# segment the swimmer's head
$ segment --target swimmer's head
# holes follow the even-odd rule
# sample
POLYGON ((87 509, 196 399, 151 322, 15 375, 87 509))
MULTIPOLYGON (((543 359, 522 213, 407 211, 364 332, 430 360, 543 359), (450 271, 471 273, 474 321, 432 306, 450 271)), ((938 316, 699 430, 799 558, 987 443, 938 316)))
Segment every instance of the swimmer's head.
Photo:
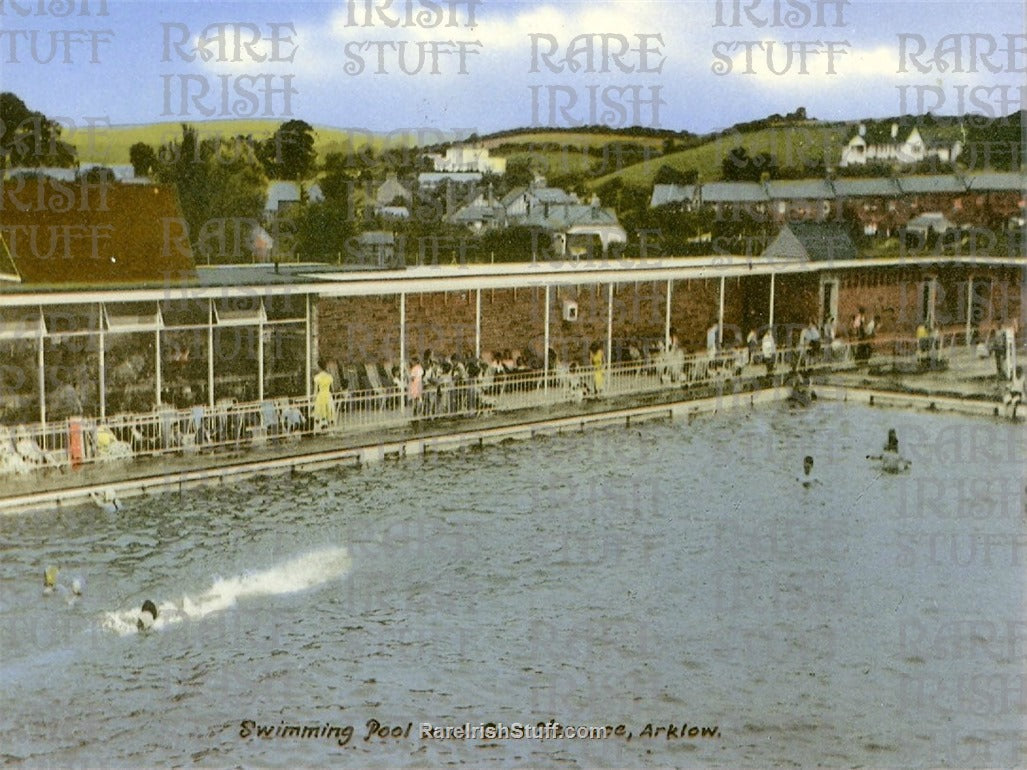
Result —
POLYGON ((137 630, 144 631, 149 629, 153 626, 158 614, 156 605, 150 600, 145 600, 142 605, 141 611, 137 620, 137 630))
POLYGON ((814 461, 812 456, 808 455, 804 457, 803 463, 804 473, 809 474, 814 466, 814 461))
POLYGON ((71 584, 71 590, 73 594, 77 596, 81 596, 83 587, 81 579, 75 578, 71 584))
POLYGON ((44 588, 52 589, 56 586, 59 569, 57 567, 52 565, 47 567, 44 572, 44 588))

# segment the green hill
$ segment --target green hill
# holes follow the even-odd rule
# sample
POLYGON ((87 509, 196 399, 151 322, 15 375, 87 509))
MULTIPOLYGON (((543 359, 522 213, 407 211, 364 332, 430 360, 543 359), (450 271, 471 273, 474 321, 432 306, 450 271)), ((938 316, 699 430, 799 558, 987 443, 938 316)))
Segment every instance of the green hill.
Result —
POLYGON ((851 125, 814 122, 808 122, 801 124, 782 124, 744 133, 734 130, 715 136, 699 145, 613 171, 590 181, 588 187, 597 188, 617 179, 627 187, 650 188, 659 169, 664 165, 682 172, 693 168, 704 182, 722 179, 722 162, 731 150, 740 146, 745 148, 751 157, 761 152, 773 155, 781 167, 815 168, 821 160, 830 165, 837 163, 843 146, 851 132, 851 125))
MULTIPOLYGON (((99 126, 91 134, 85 127, 73 132, 66 131, 62 137, 76 147, 80 162, 84 164, 94 163, 115 165, 129 163, 129 149, 134 143, 142 142, 156 148, 171 140, 181 138, 180 122, 138 125, 99 126)), ((371 143, 378 151, 388 142, 412 147, 416 139, 399 137, 355 129, 351 130, 320 126, 314 126, 316 134, 315 148, 320 158, 329 152, 357 151, 371 143)), ((241 135, 260 140, 270 137, 283 121, 279 120, 226 120, 228 121, 192 122, 202 138, 217 136, 233 137, 241 135)))

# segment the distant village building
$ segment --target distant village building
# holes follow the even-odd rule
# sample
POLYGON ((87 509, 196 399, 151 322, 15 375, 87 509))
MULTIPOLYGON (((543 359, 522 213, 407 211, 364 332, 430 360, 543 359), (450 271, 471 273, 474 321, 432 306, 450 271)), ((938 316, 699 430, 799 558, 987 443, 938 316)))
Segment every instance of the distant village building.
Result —
POLYGON ((897 123, 887 124, 860 124, 843 149, 839 165, 844 167, 875 162, 906 164, 918 163, 932 157, 943 163, 955 162, 964 147, 960 140, 949 141, 933 134, 930 129, 915 126, 907 131, 897 123))
POLYGON ((399 206, 409 206, 413 197, 411 190, 398 180, 396 173, 390 172, 383 183, 375 190, 375 201, 376 207, 381 208, 394 205, 399 206))
POLYGON ((783 222, 836 220, 844 217, 858 223, 864 235, 894 234, 910 220, 924 212, 939 212, 958 225, 1008 226, 1009 220, 1024 216, 1027 196, 1027 174, 1013 172, 983 172, 968 175, 947 174, 886 177, 846 177, 822 180, 773 180, 766 182, 714 182, 697 185, 655 185, 650 200, 651 208, 674 205, 688 212, 707 206, 721 219, 783 222))
POLYGON ((547 187, 544 179, 539 178, 529 186, 515 188, 497 201, 491 187, 449 217, 451 223, 465 226, 475 233, 515 226, 535 227, 551 234, 555 255, 562 257, 571 256, 577 258, 595 252, 596 244, 604 255, 613 243, 626 243, 627 236, 613 209, 601 207, 598 197, 594 195, 588 204, 583 204, 577 195, 558 188, 547 187))
POLYGON ((430 154, 426 157, 432 159, 434 170, 446 172, 469 172, 490 173, 500 175, 504 174, 506 169, 506 159, 490 157, 489 150, 485 147, 465 145, 455 145, 447 148, 445 155, 430 154))
MULTIPOLYGON (((300 204, 304 199, 304 191, 300 182, 286 180, 272 180, 268 185, 264 214, 269 218, 287 213, 290 209, 300 204)), ((310 203, 319 203, 325 199, 319 184, 315 183, 305 190, 306 201, 310 203)))
POLYGON ((481 172, 463 172, 454 171, 450 172, 423 172, 418 175, 418 187, 425 190, 433 190, 440 186, 446 181, 452 184, 463 185, 476 184, 482 181, 483 175, 481 172))
POLYGON ((393 265, 396 257, 395 246, 395 237, 393 233, 388 231, 368 231, 357 235, 355 261, 359 264, 383 268, 393 265))
POLYGON ((818 222, 793 222, 784 225, 774 239, 763 252, 762 256, 768 259, 795 260, 816 262, 852 260, 860 258, 860 254, 845 228, 838 223, 818 222))
POLYGON ((3 186, 4 205, 0 219, 0 252, 6 257, 0 264, 1 277, 27 284, 67 284, 107 285, 155 283, 163 285, 195 280, 195 259, 174 187, 129 185, 112 182, 61 182, 44 177, 20 182, 6 181, 3 186))

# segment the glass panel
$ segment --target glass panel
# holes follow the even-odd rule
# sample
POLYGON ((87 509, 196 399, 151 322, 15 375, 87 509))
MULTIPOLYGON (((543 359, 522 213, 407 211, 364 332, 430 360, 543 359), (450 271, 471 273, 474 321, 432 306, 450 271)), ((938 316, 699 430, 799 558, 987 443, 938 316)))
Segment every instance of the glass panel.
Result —
POLYGON ((72 304, 70 305, 56 305, 43 308, 43 312, 47 333, 51 335, 70 334, 82 332, 99 331, 99 304, 72 304))
POLYGON ((45 380, 47 412, 47 421, 62 420, 71 416, 94 416, 99 414, 99 360, 98 335, 48 337, 44 341, 45 380))
POLYGON ((34 339, 39 333, 39 308, 35 306, 26 307, 0 307, 0 341, 20 339, 34 339))
POLYGON ((208 403, 207 394, 208 374, 207 351, 207 329, 192 329, 177 331, 162 331, 161 353, 162 357, 162 403, 181 408, 187 408, 194 405, 202 405, 208 403))
POLYGON ((305 320, 306 310, 306 295, 298 294, 286 294, 266 297, 264 301, 267 320, 296 320, 301 321, 305 320))
POLYGON ((38 386, 38 342, 34 340, 16 340, 0 336, 0 424, 13 424, 38 421, 39 417, 38 386))
POLYGON ((137 332, 136 333, 110 334, 106 336, 106 372, 107 414, 151 411, 156 405, 155 382, 155 332, 137 332))
POLYGON ((187 300, 167 300, 160 303, 165 327, 205 325, 209 322, 208 299, 189 299, 187 300))
POLYGON ((302 396, 305 391, 304 381, 305 371, 305 329, 303 325, 290 324, 265 327, 264 340, 265 397, 270 398, 302 396))
POLYGON ((260 317, 260 297, 255 295, 238 297, 215 299, 216 316, 218 323, 223 325, 242 324, 256 324, 260 317))
POLYGON ((256 326, 229 326, 214 328, 215 387, 215 400, 231 398, 238 402, 257 400, 257 362, 256 347, 258 330, 256 326))

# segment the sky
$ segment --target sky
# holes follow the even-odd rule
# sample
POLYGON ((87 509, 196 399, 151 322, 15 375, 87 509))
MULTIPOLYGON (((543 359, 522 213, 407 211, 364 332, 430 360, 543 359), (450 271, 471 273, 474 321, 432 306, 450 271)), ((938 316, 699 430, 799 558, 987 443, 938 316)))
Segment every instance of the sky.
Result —
POLYGON ((425 133, 483 133, 526 126, 561 127, 598 123, 705 132, 805 106, 809 117, 838 120, 906 114, 1009 114, 1027 102, 1027 32, 1022 2, 954 3, 937 0, 870 2, 859 0, 569 0, 552 3, 517 0, 336 0, 332 2, 156 2, 152 0, 0 0, 0 87, 69 127, 244 118, 303 119, 313 124, 380 132, 423 129, 425 133))

